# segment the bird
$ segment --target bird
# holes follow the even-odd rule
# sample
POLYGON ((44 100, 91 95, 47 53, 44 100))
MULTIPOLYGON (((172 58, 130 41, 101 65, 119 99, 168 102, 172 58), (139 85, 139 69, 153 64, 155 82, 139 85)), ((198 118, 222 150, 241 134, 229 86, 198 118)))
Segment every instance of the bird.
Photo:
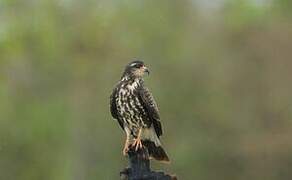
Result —
POLYGON ((150 91, 145 85, 143 78, 145 74, 149 75, 150 73, 149 69, 145 66, 144 62, 140 60, 135 60, 126 65, 121 78, 114 88, 110 97, 110 111, 113 118, 118 121, 119 125, 124 131, 126 135, 126 140, 122 153, 126 156, 129 150, 132 148, 136 151, 143 148, 147 150, 149 155, 149 159, 154 159, 158 161, 169 163, 170 161, 168 156, 161 144, 160 137, 162 134, 162 127, 160 119, 158 107, 150 91))

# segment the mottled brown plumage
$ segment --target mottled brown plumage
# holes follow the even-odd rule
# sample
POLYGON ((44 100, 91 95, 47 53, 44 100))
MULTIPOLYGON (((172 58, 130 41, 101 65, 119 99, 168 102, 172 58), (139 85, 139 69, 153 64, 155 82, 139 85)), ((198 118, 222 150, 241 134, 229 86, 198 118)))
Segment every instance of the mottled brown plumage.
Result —
POLYGON ((136 151, 143 146, 147 148, 150 156, 158 160, 168 162, 169 158, 163 149, 160 142, 159 138, 162 134, 162 128, 159 115, 158 109, 155 101, 152 95, 149 90, 145 87, 143 77, 143 76, 146 71, 149 75, 149 72, 142 61, 133 61, 127 65, 121 79, 118 83, 114 89, 110 98, 110 110, 113 117, 117 120, 119 124, 126 133, 127 137, 123 153, 126 154, 130 145, 135 147, 136 151))

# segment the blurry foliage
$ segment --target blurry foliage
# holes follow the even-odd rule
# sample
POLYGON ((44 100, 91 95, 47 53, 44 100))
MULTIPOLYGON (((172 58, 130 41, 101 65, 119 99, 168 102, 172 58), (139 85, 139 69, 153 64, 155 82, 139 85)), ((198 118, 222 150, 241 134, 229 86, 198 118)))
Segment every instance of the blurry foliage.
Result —
POLYGON ((199 1, 153 1, 124 1, 30 0, 0 0, 0 179, 13 180, 109 179, 118 179, 120 170, 126 165, 126 158, 121 155, 124 136, 117 123, 111 118, 108 107, 109 96, 114 85, 120 77, 125 64, 135 57, 143 59, 151 70, 151 75, 145 78, 159 105, 165 132, 162 141, 172 160, 172 165, 162 165, 153 161, 154 168, 176 173, 180 179, 240 180, 249 179, 263 179, 268 180, 291 179, 292 155, 292 95, 291 72, 292 64, 292 33, 291 0, 259 1, 228 0, 220 2, 217 8, 201 7, 199 1))

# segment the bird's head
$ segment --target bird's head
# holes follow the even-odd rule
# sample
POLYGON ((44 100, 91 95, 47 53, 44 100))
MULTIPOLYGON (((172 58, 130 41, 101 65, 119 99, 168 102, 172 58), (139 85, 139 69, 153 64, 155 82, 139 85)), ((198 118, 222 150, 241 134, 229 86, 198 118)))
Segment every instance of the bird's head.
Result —
POLYGON ((144 62, 137 60, 131 62, 126 66, 123 76, 128 76, 132 78, 142 78, 146 72, 149 76, 149 72, 150 73, 148 69, 145 65, 144 62))

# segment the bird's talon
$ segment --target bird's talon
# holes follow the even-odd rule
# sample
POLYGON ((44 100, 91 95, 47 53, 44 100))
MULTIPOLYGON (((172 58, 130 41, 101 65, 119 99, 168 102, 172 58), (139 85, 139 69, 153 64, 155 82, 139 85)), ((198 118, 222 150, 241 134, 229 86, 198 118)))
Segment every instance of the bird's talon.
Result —
POLYGON ((122 152, 124 156, 126 156, 129 150, 129 142, 128 137, 125 142, 125 144, 122 152))
POLYGON ((123 155, 126 156, 129 150, 128 146, 127 148, 126 146, 123 150, 123 155))
POLYGON ((136 139, 132 145, 132 147, 135 147, 135 151, 139 151, 137 150, 140 149, 143 147, 142 143, 140 139, 136 139))

